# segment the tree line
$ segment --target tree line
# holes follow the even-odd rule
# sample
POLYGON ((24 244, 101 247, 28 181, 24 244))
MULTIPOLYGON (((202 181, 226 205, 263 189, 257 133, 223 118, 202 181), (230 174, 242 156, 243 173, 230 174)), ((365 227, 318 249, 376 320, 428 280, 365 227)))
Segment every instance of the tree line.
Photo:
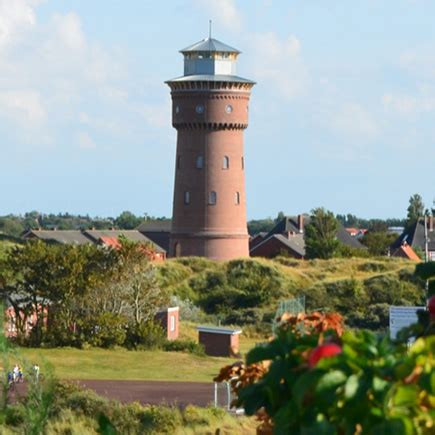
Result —
POLYGON ((0 233, 7 236, 19 238, 25 231, 33 229, 42 229, 49 230, 53 229, 64 230, 77 230, 94 228, 98 230, 109 229, 113 227, 120 229, 128 230, 137 228, 143 221, 164 220, 168 218, 150 216, 146 214, 139 216, 129 211, 124 211, 116 217, 91 217, 88 215, 76 215, 68 213, 48 214, 41 213, 37 211, 32 211, 21 215, 11 214, 4 216, 0 216, 0 233))
POLYGON ((11 248, 0 262, 0 295, 15 312, 16 339, 21 344, 36 346, 47 344, 55 346, 82 346, 86 344, 105 347, 120 345, 135 347, 140 345, 160 334, 159 329, 153 322, 156 311, 167 304, 170 296, 157 284, 155 267, 147 260, 143 250, 146 246, 121 239, 121 249, 109 249, 91 245, 51 245, 38 241, 34 241, 11 248), (26 329, 29 322, 33 324, 30 332, 26 329))

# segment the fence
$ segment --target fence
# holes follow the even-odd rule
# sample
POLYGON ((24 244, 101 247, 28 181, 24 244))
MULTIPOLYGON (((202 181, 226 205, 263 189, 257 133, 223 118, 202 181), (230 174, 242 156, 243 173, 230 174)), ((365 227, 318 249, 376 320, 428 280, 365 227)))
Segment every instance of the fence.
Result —
POLYGON ((280 302, 272 323, 272 332, 274 336, 278 325, 277 319, 281 317, 285 313, 295 314, 294 315, 305 312, 305 296, 302 295, 295 298, 290 299, 286 300, 280 302))

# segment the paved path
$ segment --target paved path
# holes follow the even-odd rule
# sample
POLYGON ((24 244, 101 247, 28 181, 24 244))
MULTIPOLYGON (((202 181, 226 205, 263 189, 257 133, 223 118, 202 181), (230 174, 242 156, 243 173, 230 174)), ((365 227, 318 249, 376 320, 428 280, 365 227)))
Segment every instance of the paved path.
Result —
MULTIPOLYGON (((182 382, 148 381, 97 380, 81 380, 76 382, 85 387, 93 390, 98 394, 108 398, 117 400, 124 403, 128 403, 136 401, 142 404, 160 404, 175 405, 180 407, 184 407, 190 404, 198 406, 206 406, 212 403, 214 399, 214 383, 182 382)), ((224 400, 224 393, 222 390, 219 395, 224 400)))
MULTIPOLYGON (((214 403, 214 383, 184 382, 150 381, 99 380, 76 380, 72 382, 95 391, 99 395, 125 403, 138 402, 144 405, 148 404, 157 405, 164 404, 177 406, 183 408, 189 404, 204 407, 214 403)), ((26 382, 12 385, 10 393, 10 399, 13 403, 26 394, 26 382)), ((219 388, 218 393, 219 402, 222 406, 226 405, 227 398, 225 389, 219 388)))

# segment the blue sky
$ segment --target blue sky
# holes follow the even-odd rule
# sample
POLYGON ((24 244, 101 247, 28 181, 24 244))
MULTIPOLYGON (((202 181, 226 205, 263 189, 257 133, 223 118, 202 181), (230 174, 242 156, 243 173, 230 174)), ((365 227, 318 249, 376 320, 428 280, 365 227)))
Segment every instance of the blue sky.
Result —
POLYGON ((362 217, 404 217, 410 195, 420 193, 429 207, 435 195, 435 25, 435 2, 428 0, 303 0, 29 0, 0 0, 0 215, 28 211, 85 213, 92 215, 116 215, 125 210, 159 216, 171 214, 176 133, 171 127, 169 88, 162 82, 182 74, 182 57, 177 51, 207 36, 209 19, 213 20, 213 36, 241 50, 237 73, 256 81, 250 108, 250 125, 245 135, 248 218, 275 216, 280 209, 291 215, 323 206, 337 213, 352 213, 362 217))

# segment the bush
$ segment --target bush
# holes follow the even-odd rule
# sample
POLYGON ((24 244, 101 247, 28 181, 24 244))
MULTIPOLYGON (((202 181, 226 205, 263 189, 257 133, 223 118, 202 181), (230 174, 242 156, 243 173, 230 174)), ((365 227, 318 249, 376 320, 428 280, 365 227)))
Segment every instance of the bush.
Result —
POLYGON ((214 407, 200 408, 189 405, 183 410, 183 426, 207 426, 210 422, 210 420, 217 419, 222 420, 226 417, 227 413, 224 409, 214 407))
POLYGON ((433 351, 435 347, 435 336, 420 338, 408 349, 405 345, 396 343, 367 331, 343 332, 337 314, 324 315, 314 313, 302 317, 288 316, 282 321, 275 337, 263 346, 252 349, 246 357, 246 365, 239 363, 223 368, 215 381, 230 380, 233 390, 237 395, 236 406, 243 406, 247 415, 257 415, 263 422, 263 428, 268 428, 270 433, 285 434, 414 434, 428 435, 433 433, 433 405, 435 401, 435 361, 433 351))
POLYGON ((15 427, 19 426, 24 423, 26 416, 26 411, 24 405, 20 404, 16 405, 14 405, 9 407, 6 409, 4 421, 8 425, 15 427))
POLYGON ((125 342, 124 341, 125 346, 129 348, 145 350, 162 348, 166 338, 163 328, 158 324, 152 321, 148 321, 137 325, 129 325, 127 330, 125 342))
POLYGON ((358 270, 362 272, 384 272, 387 270, 387 266, 383 263, 379 262, 369 261, 358 265, 358 270))
POLYGON ((167 340, 163 345, 163 350, 171 352, 171 351, 180 352, 185 352, 193 354, 200 356, 205 356, 205 351, 203 345, 200 344, 192 340, 175 340, 171 341, 167 340))
POLYGON ((80 389, 72 392, 66 396, 62 402, 61 407, 65 407, 89 417, 95 417, 101 414, 106 414, 109 410, 110 406, 110 402, 106 399, 98 395, 91 390, 80 389))
POLYGON ((145 407, 141 415, 141 421, 145 433, 173 433, 178 426, 181 426, 182 420, 180 411, 176 408, 153 406, 145 407))
POLYGON ((180 311, 180 321, 188 321, 198 323, 206 321, 207 316, 204 312, 189 299, 182 299, 177 296, 171 296, 171 306, 178 306, 180 311))
POLYGON ((99 315, 96 319, 92 319, 92 325, 88 325, 87 329, 89 332, 89 342, 91 345, 106 348, 110 348, 115 346, 124 344, 126 337, 126 332, 125 327, 126 321, 124 317, 119 315, 108 312, 99 315))

